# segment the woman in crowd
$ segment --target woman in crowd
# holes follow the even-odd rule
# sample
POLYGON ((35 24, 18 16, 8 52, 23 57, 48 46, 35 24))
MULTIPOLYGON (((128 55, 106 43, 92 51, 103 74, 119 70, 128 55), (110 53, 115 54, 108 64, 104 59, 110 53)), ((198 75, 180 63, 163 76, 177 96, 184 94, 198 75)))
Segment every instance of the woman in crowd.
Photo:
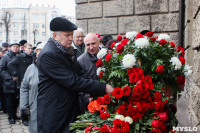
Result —
POLYGON ((35 64, 37 60, 37 58, 42 48, 44 47, 45 43, 40 43, 35 50, 36 54, 36 57, 33 64, 30 65, 27 69, 25 73, 24 78, 21 84, 20 95, 20 104, 21 116, 29 116, 30 114, 29 125, 29 131, 32 133, 37 133, 37 104, 38 86, 39 81, 38 74, 38 69, 35 64))

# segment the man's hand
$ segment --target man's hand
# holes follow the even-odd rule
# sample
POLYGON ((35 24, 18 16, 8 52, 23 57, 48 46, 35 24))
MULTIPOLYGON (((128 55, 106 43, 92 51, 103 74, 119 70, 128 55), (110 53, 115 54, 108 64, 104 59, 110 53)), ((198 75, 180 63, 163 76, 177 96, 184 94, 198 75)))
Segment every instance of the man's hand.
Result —
POLYGON ((14 77, 13 79, 14 81, 18 81, 18 77, 14 77))
POLYGON ((111 86, 112 85, 107 84, 106 85, 106 93, 109 94, 115 89, 111 86))

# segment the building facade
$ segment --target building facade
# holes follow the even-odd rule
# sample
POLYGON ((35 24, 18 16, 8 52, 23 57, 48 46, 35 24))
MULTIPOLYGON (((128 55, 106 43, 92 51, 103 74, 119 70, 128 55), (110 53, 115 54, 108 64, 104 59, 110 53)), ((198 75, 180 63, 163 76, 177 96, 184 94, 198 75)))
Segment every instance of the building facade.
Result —
POLYGON ((31 6, 31 5, 27 8, 4 8, 0 9, 0 37, 1 35, 0 41, 0 45, 2 42, 6 42, 6 30, 5 23, 3 20, 5 17, 6 12, 10 14, 9 16, 10 18, 9 28, 8 35, 8 42, 11 43, 18 42, 23 39, 27 40, 30 44, 35 44, 40 41, 47 41, 50 35, 50 33, 49 24, 52 18, 56 17, 61 15, 59 9, 52 7, 45 7, 31 6))

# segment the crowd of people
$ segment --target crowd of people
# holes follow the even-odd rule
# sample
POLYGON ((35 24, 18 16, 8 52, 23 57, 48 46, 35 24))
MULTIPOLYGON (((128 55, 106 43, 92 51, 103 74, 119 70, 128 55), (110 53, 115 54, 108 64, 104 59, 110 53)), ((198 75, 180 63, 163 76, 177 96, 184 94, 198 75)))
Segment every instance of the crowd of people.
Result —
POLYGON ((22 120, 23 124, 29 127, 29 131, 32 133, 70 133, 69 124, 75 120, 78 115, 87 111, 87 104, 92 100, 92 96, 101 96, 107 93, 109 94, 113 91, 113 87, 108 84, 99 82, 99 78, 96 74, 97 66, 96 68, 97 54, 102 47, 107 47, 109 50, 112 42, 118 42, 110 35, 105 35, 102 39, 95 33, 89 33, 84 38, 84 31, 66 19, 61 17, 55 17, 50 23, 51 36, 47 42, 39 42, 36 47, 25 40, 22 40, 18 43, 2 43, 2 47, 0 47, 0 109, 3 113, 7 113, 10 124, 15 124, 16 120, 22 120), (20 113, 16 113, 18 108, 20 113))

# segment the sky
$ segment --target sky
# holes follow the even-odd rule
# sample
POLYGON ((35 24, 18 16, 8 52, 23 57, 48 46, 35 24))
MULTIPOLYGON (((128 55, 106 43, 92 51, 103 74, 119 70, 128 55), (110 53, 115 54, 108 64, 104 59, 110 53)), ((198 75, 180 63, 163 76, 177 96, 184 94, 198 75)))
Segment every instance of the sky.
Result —
POLYGON ((44 7, 46 4, 46 6, 50 5, 51 6, 55 5, 56 8, 59 8, 63 16, 64 15, 75 16, 75 0, 29 0, 29 2, 30 2, 34 5, 38 4, 38 6, 41 6, 43 3, 44 7))

